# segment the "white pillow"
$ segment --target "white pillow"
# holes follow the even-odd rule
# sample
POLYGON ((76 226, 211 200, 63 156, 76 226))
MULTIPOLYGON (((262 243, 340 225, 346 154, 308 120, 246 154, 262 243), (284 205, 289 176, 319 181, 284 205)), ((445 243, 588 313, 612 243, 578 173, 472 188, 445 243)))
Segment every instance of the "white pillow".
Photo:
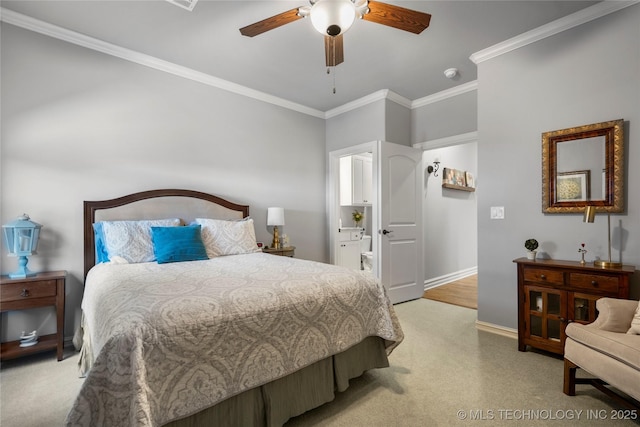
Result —
POLYGON ((252 253, 260 251, 257 245, 253 219, 249 218, 240 221, 220 220, 214 219, 196 218, 194 222, 201 225, 201 236, 208 256, 211 258, 218 256, 252 253))
POLYGON ((177 217, 172 219, 128 221, 105 221, 101 223, 104 242, 104 246, 110 260, 119 257, 123 258, 130 263, 139 263, 156 261, 151 235, 151 226, 179 226, 181 222, 177 217))
POLYGON ((630 334, 640 335, 640 300, 631 323, 631 326, 627 333, 630 334))

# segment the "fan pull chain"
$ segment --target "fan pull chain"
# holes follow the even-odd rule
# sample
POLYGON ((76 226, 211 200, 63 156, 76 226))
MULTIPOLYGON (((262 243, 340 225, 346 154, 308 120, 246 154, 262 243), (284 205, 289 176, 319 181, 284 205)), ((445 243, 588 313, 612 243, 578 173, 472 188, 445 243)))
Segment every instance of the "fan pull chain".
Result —
POLYGON ((336 71, 334 66, 333 79, 333 94, 337 93, 336 92, 336 71))

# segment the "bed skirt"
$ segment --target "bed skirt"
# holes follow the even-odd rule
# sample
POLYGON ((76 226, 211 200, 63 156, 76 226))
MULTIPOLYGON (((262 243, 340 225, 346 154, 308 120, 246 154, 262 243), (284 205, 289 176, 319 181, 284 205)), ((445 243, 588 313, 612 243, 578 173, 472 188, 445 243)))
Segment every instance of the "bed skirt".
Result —
POLYGON ((342 392, 348 388, 350 379, 360 376, 369 369, 387 367, 389 366, 383 338, 369 337, 358 344, 343 352, 319 361, 287 376, 270 382, 264 385, 244 392, 223 401, 214 406, 186 418, 168 423, 166 427, 242 426, 255 427, 269 427, 282 426, 287 420, 335 399, 335 391, 342 392))

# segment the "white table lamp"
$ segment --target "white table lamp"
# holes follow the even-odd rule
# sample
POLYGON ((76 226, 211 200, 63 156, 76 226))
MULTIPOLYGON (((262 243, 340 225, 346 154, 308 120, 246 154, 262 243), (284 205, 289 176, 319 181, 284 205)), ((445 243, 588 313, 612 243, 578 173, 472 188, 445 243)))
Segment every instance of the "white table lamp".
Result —
POLYGON ((285 225, 284 210, 282 207, 269 207, 267 214, 267 226, 274 226, 273 235, 272 248, 276 249, 280 249, 280 243, 278 227, 285 225))

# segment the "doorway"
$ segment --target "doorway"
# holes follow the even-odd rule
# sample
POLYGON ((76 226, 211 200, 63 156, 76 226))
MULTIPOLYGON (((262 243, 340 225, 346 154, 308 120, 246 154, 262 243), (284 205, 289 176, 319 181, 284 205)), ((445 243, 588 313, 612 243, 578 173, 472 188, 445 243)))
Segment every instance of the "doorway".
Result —
MULTIPOLYGON (((424 290, 423 258, 422 203, 421 203, 424 186, 422 164, 422 150, 406 146, 380 141, 374 141, 329 153, 329 200, 328 207, 330 250, 330 263, 337 264, 341 255, 341 243, 347 240, 341 229, 345 221, 340 202, 340 159, 371 152, 372 175, 371 206, 370 220, 372 262, 371 273, 380 280, 385 287, 390 299, 394 303, 420 298, 424 290)), ((349 236, 349 240, 362 238, 357 229, 349 236)))

